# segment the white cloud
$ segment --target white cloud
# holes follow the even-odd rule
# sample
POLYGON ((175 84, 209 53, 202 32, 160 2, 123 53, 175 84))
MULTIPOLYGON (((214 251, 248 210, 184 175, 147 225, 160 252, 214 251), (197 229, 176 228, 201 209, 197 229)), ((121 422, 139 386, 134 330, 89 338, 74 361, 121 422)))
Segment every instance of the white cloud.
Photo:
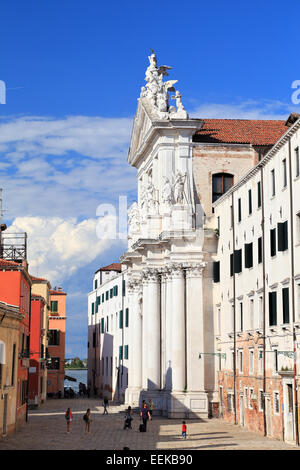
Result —
POLYGON ((26 232, 28 236, 28 255, 29 269, 31 274, 46 278, 52 283, 59 283, 71 276, 81 268, 94 260, 106 251, 109 251, 113 246, 123 244, 125 249, 124 241, 112 239, 108 237, 99 239, 96 233, 97 226, 102 226, 106 224, 115 224, 116 220, 113 216, 109 215, 100 219, 87 219, 80 222, 73 218, 65 219, 57 217, 19 217, 14 220, 13 224, 9 226, 7 232, 26 232))
POLYGON ((204 103, 193 108, 190 112, 190 116, 196 118, 213 118, 236 119, 264 119, 269 120, 273 119, 278 120, 285 120, 293 109, 297 112, 295 106, 276 100, 247 100, 234 103, 228 103, 224 104, 216 103, 204 103))

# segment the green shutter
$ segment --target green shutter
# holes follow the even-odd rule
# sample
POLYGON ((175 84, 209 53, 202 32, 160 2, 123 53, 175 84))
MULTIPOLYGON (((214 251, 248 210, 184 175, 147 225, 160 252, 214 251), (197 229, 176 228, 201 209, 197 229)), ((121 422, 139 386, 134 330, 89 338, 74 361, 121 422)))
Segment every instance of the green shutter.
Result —
POLYGON ((104 318, 101 318, 101 333, 104 333, 104 318))
POLYGON ((95 310, 95 305, 96 304, 92 303, 92 313, 93 315, 95 313, 94 308, 95 310))
POLYGON ((113 290, 114 288, 114 291, 113 295, 116 296, 118 295, 118 286, 116 286, 118 285, 114 286, 113 290))
POLYGON ((126 308, 125 313, 125 327, 128 327, 129 325, 129 310, 130 309, 126 308))
POLYGON ((110 291, 110 298, 114 297, 113 296, 113 288, 111 288, 110 291))
POLYGON ((285 221, 285 222, 277 224, 278 236, 278 251, 284 251, 288 249, 288 228, 287 221, 285 221))
POLYGON ((276 292, 270 292, 269 295, 269 326, 272 326, 277 325, 277 298, 276 292))
POLYGON ((106 291, 106 300, 109 300, 109 291, 106 291))
POLYGON ((120 360, 123 359, 123 346, 119 346, 119 358, 120 360))
POLYGON ((125 345, 124 350, 124 359, 128 359, 128 345, 125 345))
POLYGON ((289 323, 289 288, 283 288, 282 291, 282 296, 283 314, 283 323, 289 323))
POLYGON ((251 243, 247 243, 249 244, 245 244, 245 268, 252 268, 253 266, 253 244, 251 243))
POLYGON ((123 311, 122 309, 119 313, 119 328, 123 328, 123 311))
POLYGON ((104 293, 102 293, 102 304, 104 301, 104 293))

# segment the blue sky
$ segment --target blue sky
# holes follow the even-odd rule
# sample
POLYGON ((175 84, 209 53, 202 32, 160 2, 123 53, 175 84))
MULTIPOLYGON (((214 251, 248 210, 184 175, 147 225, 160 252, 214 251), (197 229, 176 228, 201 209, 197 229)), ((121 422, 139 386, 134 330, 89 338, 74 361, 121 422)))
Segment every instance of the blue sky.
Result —
POLYGON ((1 46, 0 79, 6 82, 6 105, 0 105, 0 186, 4 189, 5 221, 15 229, 26 230, 29 236, 29 262, 33 274, 49 277, 53 286, 60 285, 68 292, 67 355, 85 357, 87 340, 87 293, 91 287, 93 273, 101 266, 116 261, 126 247, 122 241, 102 241, 96 238, 97 206, 102 203, 117 204, 119 195, 127 195, 130 204, 136 197, 135 171, 126 163, 131 127, 151 48, 156 51, 159 65, 171 65, 170 79, 177 79, 185 107, 192 116, 201 117, 266 118, 285 119, 291 110, 300 111, 300 107, 291 104, 292 82, 300 78, 298 21, 299 4, 293 4, 292 11, 279 1, 184 1, 125 1, 73 0, 2 0, 0 42, 1 46))

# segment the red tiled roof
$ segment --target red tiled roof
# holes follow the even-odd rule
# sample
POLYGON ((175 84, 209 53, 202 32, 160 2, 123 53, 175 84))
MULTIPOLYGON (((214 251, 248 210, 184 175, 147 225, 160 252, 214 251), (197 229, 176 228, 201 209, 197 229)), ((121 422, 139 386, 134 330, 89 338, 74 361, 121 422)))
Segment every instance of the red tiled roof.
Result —
POLYGON ((122 264, 120 263, 113 263, 109 265, 101 268, 97 271, 95 272, 104 271, 116 271, 121 272, 122 270, 122 264))
POLYGON ((7 260, 0 258, 0 266, 15 267, 15 266, 22 267, 22 264, 18 263, 13 261, 7 260))
POLYGON ((194 136, 194 142, 215 143, 248 143, 254 145, 274 145, 279 139, 288 129, 284 120, 257 120, 235 119, 199 119, 203 121, 203 127, 198 130, 194 136))
POLYGON ((67 295, 66 293, 62 291, 56 290, 52 289, 54 290, 50 290, 50 295, 67 295))

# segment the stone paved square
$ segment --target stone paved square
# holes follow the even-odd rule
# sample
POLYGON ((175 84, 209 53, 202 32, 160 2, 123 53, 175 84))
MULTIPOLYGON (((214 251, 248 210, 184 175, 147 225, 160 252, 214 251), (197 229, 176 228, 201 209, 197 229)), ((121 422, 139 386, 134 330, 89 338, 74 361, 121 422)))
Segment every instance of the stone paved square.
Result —
POLYGON ((28 422, 18 431, 0 440, 0 450, 122 450, 125 445, 131 450, 273 450, 300 450, 297 447, 250 432, 239 426, 230 424, 218 419, 208 419, 186 420, 188 432, 188 436, 186 440, 181 439, 181 420, 175 419, 173 420, 156 416, 148 424, 147 433, 140 433, 138 429, 140 422, 139 413, 134 413, 133 430, 123 429, 124 417, 124 407, 116 406, 109 406, 109 415, 103 415, 103 408, 99 399, 49 400, 36 410, 30 410, 28 422), (92 411, 91 434, 85 434, 85 424, 82 417, 88 407, 92 411), (66 422, 64 416, 67 407, 71 408, 73 415, 70 434, 67 434, 66 422))

